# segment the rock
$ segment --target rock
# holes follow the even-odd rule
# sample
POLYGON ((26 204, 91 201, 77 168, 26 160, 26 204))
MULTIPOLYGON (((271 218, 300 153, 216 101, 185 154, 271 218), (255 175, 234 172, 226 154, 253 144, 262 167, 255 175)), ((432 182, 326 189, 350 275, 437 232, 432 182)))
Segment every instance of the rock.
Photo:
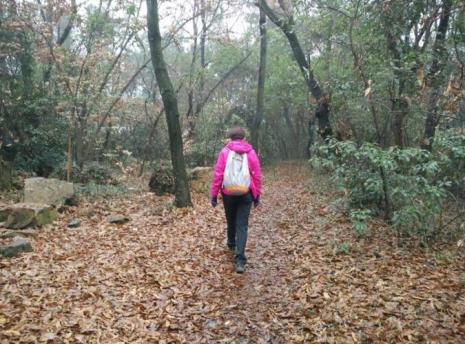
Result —
POLYGON ((131 220, 128 216, 117 214, 115 215, 110 215, 107 219, 108 222, 111 223, 118 224, 122 224, 127 222, 131 220))
MULTIPOLYGON (((175 181, 171 166, 161 165, 156 167, 150 179, 149 186, 151 191, 160 196, 166 193, 174 194, 175 181)), ((209 190, 210 185, 213 174, 213 167, 196 167, 187 171, 192 190, 198 192, 205 192, 209 190)))
POLYGON ((38 233, 38 231, 36 230, 10 230, 5 232, 0 235, 0 238, 13 238, 18 236, 25 237, 36 237, 38 233))
POLYGON ((191 170, 190 171, 191 177, 192 179, 196 179, 201 178, 206 175, 209 176, 211 176, 213 171, 213 168, 208 166, 204 167, 200 166, 198 167, 196 167, 191 170))
POLYGON ((213 167, 195 167, 190 171, 189 175, 191 180, 190 184, 192 190, 196 192, 203 193, 208 192, 213 176, 213 167))
POLYGON ((208 328, 213 329, 217 327, 218 325, 217 321, 213 320, 209 319, 211 320, 207 320, 206 325, 208 328))
POLYGON ((22 252, 30 252, 32 251, 32 247, 29 241, 28 240, 19 238, 20 239, 15 239, 11 244, 3 246, 0 247, 0 255, 4 256, 5 257, 12 257, 17 255, 22 252))
POLYGON ((65 201, 64 205, 72 207, 75 207, 79 205, 79 197, 78 199, 77 195, 73 195, 71 198, 67 198, 65 201))
POLYGON ((88 208, 84 210, 83 213, 86 217, 91 218, 97 215, 97 213, 94 208, 88 208))
POLYGON ((15 229, 20 229, 28 227, 41 226, 52 222, 57 219, 58 215, 56 210, 51 206, 43 204, 31 203, 18 203, 8 207, 8 217, 4 225, 8 228, 15 229))
POLYGON ((75 228, 80 226, 81 222, 81 220, 77 218, 74 219, 73 219, 68 223, 68 227, 71 228, 75 228))
POLYGON ((9 206, 4 205, 0 205, 0 222, 5 222, 8 217, 9 212, 8 207, 9 206))
POLYGON ((175 180, 173 172, 171 166, 160 165, 155 167, 155 168, 150 179, 149 184, 150 191, 154 192, 156 195, 160 196, 167 193, 174 194, 175 184, 175 180))
POLYGON ((25 180, 24 198, 24 202, 29 203, 35 203, 50 204, 59 207, 65 204, 67 199, 73 198, 75 193, 74 191, 74 184, 56 179, 50 179, 38 177, 39 178, 29 178, 25 180))

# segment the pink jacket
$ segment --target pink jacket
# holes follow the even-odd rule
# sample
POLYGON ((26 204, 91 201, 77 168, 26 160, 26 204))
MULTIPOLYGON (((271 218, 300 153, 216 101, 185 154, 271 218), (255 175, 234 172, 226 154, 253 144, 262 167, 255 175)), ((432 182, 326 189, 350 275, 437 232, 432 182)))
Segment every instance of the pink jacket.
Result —
POLYGON ((240 154, 247 153, 249 170, 250 172, 250 188, 253 198, 256 199, 261 193, 261 171, 258 157, 252 146, 244 140, 233 140, 228 143, 220 152, 215 167, 213 180, 211 186, 211 196, 215 198, 220 190, 227 195, 222 185, 224 172, 229 151, 232 150, 240 154))

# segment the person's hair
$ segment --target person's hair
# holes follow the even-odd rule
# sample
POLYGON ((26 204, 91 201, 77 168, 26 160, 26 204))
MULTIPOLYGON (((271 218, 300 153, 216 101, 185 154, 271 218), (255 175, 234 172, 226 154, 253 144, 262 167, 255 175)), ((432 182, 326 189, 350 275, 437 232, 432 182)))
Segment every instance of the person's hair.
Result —
POLYGON ((232 140, 244 139, 246 135, 246 133, 244 129, 240 127, 236 127, 228 131, 228 137, 232 140))

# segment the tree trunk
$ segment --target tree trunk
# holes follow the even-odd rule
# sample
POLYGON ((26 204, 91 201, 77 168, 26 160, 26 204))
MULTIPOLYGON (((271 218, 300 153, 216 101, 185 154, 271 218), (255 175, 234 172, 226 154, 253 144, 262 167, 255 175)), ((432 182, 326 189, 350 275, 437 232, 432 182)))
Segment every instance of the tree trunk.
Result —
POLYGON ((355 19, 358 15, 359 3, 358 3, 354 14, 350 23, 349 30, 349 42, 350 48, 353 58, 354 65, 354 69, 358 72, 364 85, 365 91, 365 95, 367 98, 368 107, 370 111, 373 121, 376 132, 377 143, 382 147, 385 147, 385 131, 382 131, 380 126, 378 112, 370 90, 371 88, 371 82, 369 77, 365 72, 363 64, 363 60, 361 56, 357 51, 353 42, 353 30, 355 19))
MULTIPOLYGON (((149 160, 149 150, 153 145, 153 141, 158 123, 162 116, 164 112, 163 108, 157 115, 151 127, 151 128, 143 153, 143 158, 139 174, 140 178, 143 174, 146 162, 149 160)), ((148 113, 147 106, 147 102, 145 102, 145 106, 144 106, 146 114, 146 117, 149 118, 148 113)))
POLYGON ((322 90, 314 77, 314 73, 310 66, 310 61, 306 58, 302 48, 295 32, 294 23, 292 17, 286 18, 286 20, 276 14, 269 6, 265 0, 259 0, 258 5, 272 22, 279 27, 286 37, 289 43, 296 61, 306 82, 309 91, 316 100, 317 100, 318 106, 315 113, 315 116, 318 122, 318 132, 323 139, 328 139, 333 133, 329 118, 330 113, 329 104, 329 98, 322 90))
POLYGON ((405 100, 401 98, 392 99, 392 111, 393 115, 392 124, 392 130, 394 142, 394 145, 400 147, 404 147, 405 143, 404 132, 404 126, 403 122, 408 113, 408 104, 405 100))
POLYGON ((436 129, 436 128, 439 123, 439 116, 437 108, 437 104, 439 100, 441 92, 440 91, 441 82, 443 77, 443 68, 447 55, 447 51, 445 45, 446 34, 448 29, 449 19, 451 14, 452 4, 452 0, 444 0, 443 2, 442 11, 433 48, 433 59, 431 68, 428 74, 426 83, 430 90, 428 99, 427 111, 427 115, 425 123, 424 137, 422 143, 422 147, 431 151, 436 129))
POLYGON ((292 138, 289 142, 292 152, 290 157, 293 158, 297 158, 298 156, 298 136, 291 119, 290 113, 290 109, 288 104, 283 105, 282 113, 289 133, 292 138))
POLYGON ((7 190, 11 189, 12 185, 12 171, 10 163, 9 163, 5 161, 0 157, 0 190, 7 190))
POLYGON ((205 0, 201 0, 200 11, 201 9, 201 22, 202 24, 200 40, 200 63, 201 67, 200 78, 200 83, 199 88, 200 100, 203 96, 205 82, 206 58, 206 49, 207 31, 208 31, 206 19, 206 7, 205 0))
POLYGON ((388 48, 395 67, 394 73, 398 86, 397 90, 394 90, 391 96, 391 102, 392 122, 391 124, 393 137, 395 146, 402 147, 404 146, 403 122, 408 112, 408 105, 403 98, 404 94, 406 79, 405 73, 402 69, 401 60, 401 55, 397 46, 397 38, 393 36, 388 26, 385 31, 385 36, 388 43, 388 48))
MULTIPOLYGON (((89 155, 85 153, 91 153, 85 151, 85 142, 87 123, 87 113, 79 116, 75 122, 75 161, 77 166, 82 169, 87 156, 89 155)), ((94 150, 94 147, 89 147, 90 149, 94 150)), ((95 156, 92 153, 91 156, 95 156)))
POLYGON ((257 152, 259 151, 259 135, 260 125, 263 117, 264 107, 265 82, 266 72, 267 43, 266 20, 266 16, 263 10, 260 8, 259 26, 260 28, 260 58, 258 76, 258 83, 256 111, 255 117, 253 118, 251 130, 251 142, 257 152))
POLYGON ((169 134, 171 158, 175 180, 175 206, 180 207, 191 206, 191 201, 183 150, 182 134, 179 119, 179 114, 177 100, 174 91, 163 56, 161 41, 161 36, 159 27, 158 4, 158 0, 147 0, 147 15, 148 37, 151 54, 152 62, 158 84, 164 105, 169 134))
POLYGON ((308 133, 309 137, 308 142, 306 149, 306 154, 308 158, 311 158, 311 149, 315 141, 315 119, 312 117, 308 122, 308 133))
POLYGON ((189 139, 193 134, 194 128, 194 120, 193 116, 194 110, 194 86, 195 80, 197 55, 198 45, 198 30, 196 17, 197 15, 197 7, 198 9, 197 1, 194 1, 193 16, 192 22, 193 28, 193 39, 192 56, 191 60, 189 77, 188 94, 187 96, 188 100, 188 109, 186 115, 188 122, 189 126, 188 135, 189 139))

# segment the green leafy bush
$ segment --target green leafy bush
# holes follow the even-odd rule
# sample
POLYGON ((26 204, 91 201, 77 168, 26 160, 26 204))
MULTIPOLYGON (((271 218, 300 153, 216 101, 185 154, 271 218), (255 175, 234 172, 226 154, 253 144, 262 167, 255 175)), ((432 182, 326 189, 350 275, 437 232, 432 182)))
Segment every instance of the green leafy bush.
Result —
POLYGON ((103 197, 103 198, 115 196, 115 197, 119 196, 123 196, 127 194, 128 190, 126 186, 122 184, 114 185, 103 185, 95 183, 95 181, 91 181, 86 184, 75 184, 77 194, 85 195, 85 196, 91 199, 95 199, 98 197, 103 197))
POLYGON ((26 125, 23 129, 23 136, 28 139, 22 140, 16 144, 17 154, 16 158, 14 162, 14 167, 19 170, 36 173, 37 175, 46 177, 51 175, 57 167, 63 165, 66 159, 66 142, 67 124, 65 120, 59 117, 46 118, 39 126, 35 127, 31 125, 26 125))
POLYGON ((431 152, 417 148, 408 148, 402 149, 395 147, 383 149, 374 144, 366 143, 359 146, 355 142, 331 140, 328 144, 316 147, 311 162, 314 167, 330 170, 338 186, 346 188, 351 209, 351 219, 358 234, 364 234, 368 228, 366 222, 370 215, 383 215, 393 226, 399 235, 417 235, 426 240, 433 239, 443 227, 442 219, 446 203, 453 196, 462 197, 465 183, 465 135, 449 132, 439 133, 431 152))
POLYGON ((356 209, 351 211, 350 216, 351 221, 353 225, 353 228, 358 235, 362 236, 366 235, 369 229, 369 226, 367 221, 371 218, 371 214, 372 214, 371 210, 365 209, 356 209))
POLYGON ((99 163, 95 161, 85 163, 83 167, 79 174, 78 178, 80 183, 86 184, 91 182, 95 182, 96 184, 105 185, 115 185, 118 183, 113 176, 113 171, 109 166, 99 163))

